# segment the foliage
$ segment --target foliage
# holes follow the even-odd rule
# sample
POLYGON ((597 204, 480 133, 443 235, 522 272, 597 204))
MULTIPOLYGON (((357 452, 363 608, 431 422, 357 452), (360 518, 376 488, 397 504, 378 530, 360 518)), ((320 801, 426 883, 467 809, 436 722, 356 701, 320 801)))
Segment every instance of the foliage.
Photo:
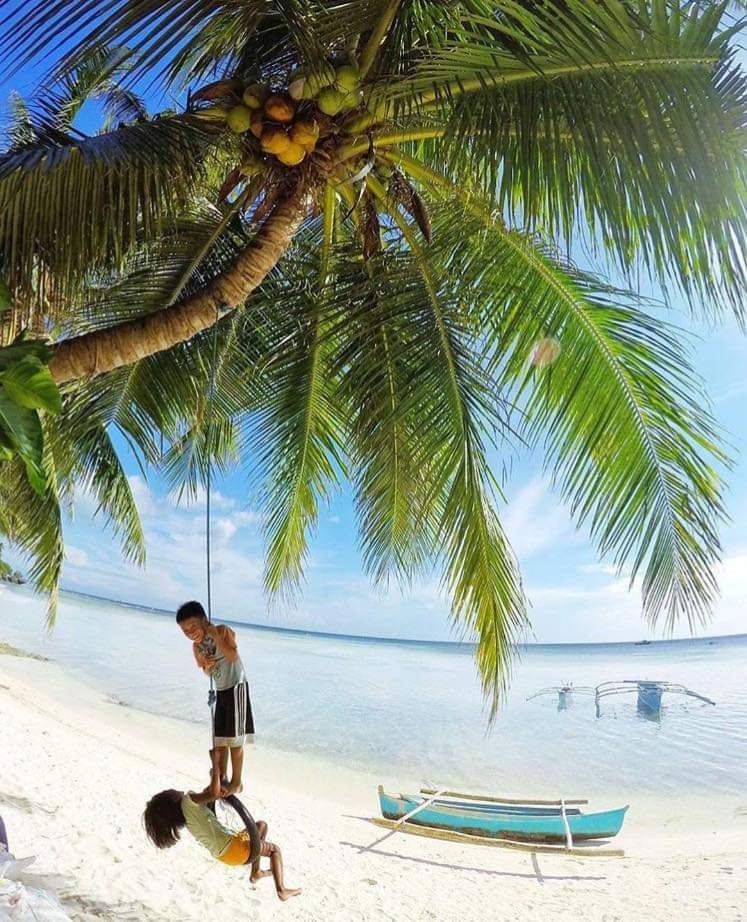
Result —
MULTIPOLYGON (((745 279, 745 79, 732 54, 737 30, 724 3, 603 0, 382 0, 221 2, 146 0, 0 2, 8 20, 4 49, 11 66, 42 57, 51 67, 49 78, 30 101, 15 99, 0 168, 0 265, 16 297, 8 329, 27 332, 20 349, 42 328, 53 342, 93 343, 117 356, 117 336, 134 335, 142 317, 169 318, 219 284, 238 293, 246 260, 263 248, 257 233, 275 226, 295 189, 303 219, 292 245, 251 296, 226 296, 207 329, 149 350, 137 363, 63 385, 61 413, 30 430, 16 422, 13 458, 0 468, 0 527, 36 561, 36 582, 53 590, 63 560, 60 504, 83 481, 134 559, 142 559, 142 531, 111 435, 118 432, 146 466, 160 466, 177 489, 194 491, 212 465, 242 463, 262 502, 267 542, 266 586, 272 598, 297 595, 320 506, 346 481, 354 490, 364 564, 376 584, 409 583, 439 568, 456 627, 477 640, 477 663, 494 709, 507 683, 513 647, 527 628, 527 605, 516 560, 501 526, 502 478, 495 473, 526 446, 543 453, 549 473, 579 526, 585 526, 602 553, 641 582, 644 614, 652 621, 699 623, 713 604, 722 506, 719 472, 728 461, 679 331, 631 288, 640 275, 714 319, 731 311, 743 322, 745 279), (264 109, 277 153, 251 129, 251 111, 227 112, 296 87, 298 94, 280 101, 311 142, 283 155, 287 129, 264 109), (184 111, 148 116, 140 97, 151 86, 182 97, 184 111), (613 287, 601 271, 582 270, 560 252, 589 252, 628 282, 613 287), (84 137, 75 116, 88 98, 103 106, 102 132, 84 137), (22 476, 26 455, 38 487, 35 493, 22 476), (205 396, 216 382, 213 416, 205 396)), ((48 352, 4 382, 17 407, 48 352)))

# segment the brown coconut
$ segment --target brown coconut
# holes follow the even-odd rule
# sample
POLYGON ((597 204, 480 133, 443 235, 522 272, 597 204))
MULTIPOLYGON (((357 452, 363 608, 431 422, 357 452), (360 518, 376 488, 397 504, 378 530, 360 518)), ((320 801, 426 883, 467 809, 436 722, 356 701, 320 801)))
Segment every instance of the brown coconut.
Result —
POLYGON ((294 123, 290 128, 289 135, 292 142, 301 146, 308 152, 312 152, 316 145, 320 132, 320 128, 318 122, 313 120, 300 120, 294 123))
POLYGON ((261 138, 264 128, 264 121, 262 112, 258 110, 253 113, 250 125, 250 132, 257 138, 261 138))
POLYGON ((295 104, 290 97, 282 95, 273 95, 268 98, 264 105, 264 111, 267 117, 272 120, 283 123, 288 123, 293 120, 295 113, 295 104))

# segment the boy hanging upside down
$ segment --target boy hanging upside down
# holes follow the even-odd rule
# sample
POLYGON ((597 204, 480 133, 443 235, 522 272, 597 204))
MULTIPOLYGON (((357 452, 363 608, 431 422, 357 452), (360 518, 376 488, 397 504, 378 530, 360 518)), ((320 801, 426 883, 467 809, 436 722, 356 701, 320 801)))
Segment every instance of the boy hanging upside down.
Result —
POLYGON ((227 776, 228 752, 230 748, 232 774, 230 782, 221 792, 223 796, 242 792, 243 745, 247 739, 253 740, 254 727, 247 683, 242 662, 238 653, 235 634, 228 626, 210 623, 200 602, 190 601, 180 606, 176 615, 176 620, 186 637, 192 641, 194 657, 198 665, 206 675, 212 676, 217 693, 214 711, 213 744, 220 754, 220 779, 227 776))
MULTIPOLYGON (((155 846, 161 849, 169 848, 177 842, 184 827, 220 862, 234 866, 249 864, 251 848, 247 832, 234 834, 223 826, 208 805, 221 797, 220 778, 220 751, 211 749, 211 767, 210 784, 201 792, 185 792, 169 789, 154 795, 147 804, 143 816, 146 833, 155 846)), ((266 822, 260 820, 256 823, 261 839, 260 857, 270 858, 270 870, 260 870, 259 860, 254 863, 250 878, 253 883, 264 877, 273 875, 278 897, 284 901, 299 894, 301 890, 286 888, 284 884, 282 857, 279 847, 266 840, 268 827, 266 822)))

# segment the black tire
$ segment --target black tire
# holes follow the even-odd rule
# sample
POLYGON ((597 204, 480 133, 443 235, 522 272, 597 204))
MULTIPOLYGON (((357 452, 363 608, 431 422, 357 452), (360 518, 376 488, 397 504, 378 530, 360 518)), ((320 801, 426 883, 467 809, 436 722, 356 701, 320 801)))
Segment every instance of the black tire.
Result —
MULTIPOLYGON (((236 795, 228 795, 227 797, 219 799, 222 805, 230 807, 236 813, 238 818, 248 834, 250 847, 250 856, 246 863, 254 866, 258 865, 261 851, 261 839, 258 828, 253 818, 248 810, 236 795)), ((215 814, 215 805, 214 803, 209 805, 215 814)))

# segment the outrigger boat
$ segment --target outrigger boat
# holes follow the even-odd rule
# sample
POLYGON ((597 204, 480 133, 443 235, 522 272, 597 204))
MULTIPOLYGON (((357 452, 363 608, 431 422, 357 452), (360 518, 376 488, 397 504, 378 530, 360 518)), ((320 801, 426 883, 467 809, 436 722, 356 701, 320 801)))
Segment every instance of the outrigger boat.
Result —
POLYGON ((716 706, 714 701, 689 689, 682 685, 665 681, 643 680, 626 680, 615 682, 606 682, 597 686, 595 694, 596 716, 600 717, 602 713, 601 703, 603 699, 616 695, 636 693, 636 708, 639 715, 648 719, 658 720, 661 714, 663 694, 678 694, 696 699, 706 704, 716 706))
POLYGON ((579 686, 574 686, 571 682, 560 686, 548 687, 539 690, 526 698, 527 702, 546 696, 557 696, 557 711, 563 711, 569 709, 573 703, 574 694, 585 694, 592 695, 595 693, 595 689, 591 687, 579 686))
POLYGON ((614 837, 621 829, 628 806, 604 812, 584 813, 579 807, 588 804, 586 800, 533 801, 480 797, 453 792, 422 789, 420 794, 389 794, 379 785, 378 792, 381 811, 384 818, 376 823, 396 831, 399 827, 412 833, 429 835, 429 831, 438 838, 455 838, 460 841, 476 841, 483 844, 501 844, 533 850, 556 851, 571 851, 579 854, 594 853, 597 849, 576 849, 574 842, 607 839, 614 837), (545 843, 551 847, 543 849, 525 843, 545 843))

